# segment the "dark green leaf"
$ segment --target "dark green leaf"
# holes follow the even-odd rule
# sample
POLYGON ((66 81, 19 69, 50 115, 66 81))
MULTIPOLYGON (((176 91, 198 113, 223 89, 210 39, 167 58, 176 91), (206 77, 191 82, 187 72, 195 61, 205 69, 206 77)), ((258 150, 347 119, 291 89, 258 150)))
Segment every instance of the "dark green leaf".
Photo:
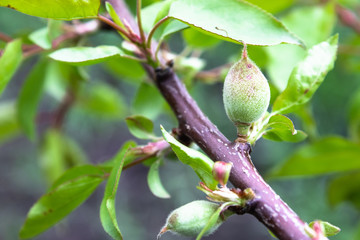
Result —
POLYGON ((171 6, 169 16, 186 23, 205 33, 215 35, 225 40, 240 43, 259 45, 276 45, 282 43, 296 44, 301 45, 301 41, 289 32, 282 23, 277 20, 271 15, 252 5, 244 1, 232 0, 224 0, 220 1, 216 0, 183 0, 181 1, 175 1, 171 6))
POLYGON ((91 47, 79 47, 63 48, 56 51, 50 54, 49 57, 55 60, 68 63, 74 65, 90 65, 95 64, 106 61, 112 58, 116 58, 118 57, 125 56, 125 54, 122 50, 115 46, 101 45, 103 46, 91 47))
POLYGON ((285 116, 277 114, 277 115, 272 116, 269 121, 265 127, 266 128, 265 132, 263 136, 266 139, 277 141, 282 141, 297 142, 301 141, 305 139, 307 135, 302 131, 296 130, 291 120, 285 116))
MULTIPOLYGON (((358 170, 357 172, 351 173, 337 177, 330 182, 328 188, 328 197, 330 204, 334 206, 341 203, 345 201, 349 201, 350 202, 356 207, 360 210, 360 191, 359 193, 360 185, 360 173, 358 170)), ((358 159, 354 160, 355 161, 358 159)))
POLYGON ((122 235, 118 226, 116 217, 115 200, 118 186, 122 170, 127 153, 131 147, 136 147, 132 142, 128 142, 123 145, 121 149, 117 154, 113 162, 113 168, 110 174, 105 190, 103 199, 100 208, 100 217, 102 225, 105 231, 114 239, 119 240, 123 240, 122 235))
POLYGON ((333 68, 336 57, 338 38, 337 34, 326 41, 312 47, 308 52, 308 56, 296 66, 291 75, 286 89, 277 98, 273 106, 273 113, 288 113, 293 111, 298 106, 302 105, 311 99, 311 98, 324 79, 328 71, 329 71, 333 68))
POLYGON ((86 89, 80 93, 78 97, 77 106, 90 113, 96 114, 96 115, 109 118, 116 118, 118 119, 124 117, 126 114, 126 106, 124 101, 122 97, 117 90, 105 84, 101 83, 95 84, 89 84, 86 89))
POLYGON ((315 222, 319 222, 321 226, 323 229, 323 233, 325 237, 333 236, 340 232, 340 228, 329 223, 329 222, 317 220, 317 221, 310 222, 309 225, 312 228, 314 226, 315 222))
POLYGON ((20 133, 20 128, 17 121, 15 105, 13 102, 2 102, 0 105, 0 143, 1 143, 14 137, 20 133))
POLYGON ((149 84, 145 82, 143 82, 139 87, 133 102, 132 107, 132 113, 137 115, 141 115, 146 117, 150 119, 154 119, 160 114, 163 109, 164 105, 164 100, 160 93, 159 92, 154 86, 149 84))
POLYGON ((336 172, 341 172, 360 169, 360 161, 356 161, 360 158, 360 145, 349 141, 339 137, 328 137, 307 145, 302 146, 289 157, 282 165, 272 172, 271 176, 275 177, 288 176, 306 176, 326 174, 336 172))
POLYGON ((149 119, 145 117, 137 115, 135 115, 126 118, 126 123, 131 134, 138 138, 143 139, 154 139, 155 137, 153 134, 153 122, 149 119))
POLYGON ((1 57, 0 58, 0 97, 1 95, 17 69, 20 65, 22 61, 22 52, 21 45, 22 43, 20 39, 17 39, 7 44, 1 57))
POLYGON ((187 44, 192 47, 197 48, 207 48, 212 47, 219 43, 220 41, 219 39, 212 37, 206 34, 204 34, 192 28, 190 28, 183 31, 183 37, 187 44))
POLYGON ((202 181, 211 189, 215 189, 218 183, 214 178, 212 173, 212 169, 214 164, 212 160, 202 153, 195 150, 187 147, 179 142, 172 136, 161 126, 161 130, 163 134, 164 138, 171 146, 173 150, 181 162, 192 167, 195 172, 202 181))
POLYGON ((160 198, 170 198, 170 194, 166 191, 162 184, 159 174, 159 168, 161 161, 160 157, 159 159, 155 160, 151 166, 147 176, 147 179, 148 185, 152 193, 156 196, 160 198))
POLYGON ((97 17, 98 12, 100 5, 100 0, 69 0, 55 1, 33 0, 30 1, 26 0, 2 0, 0 3, 0 7, 8 7, 23 13, 34 16, 39 17, 47 18, 68 20, 75 19, 88 18, 92 18, 97 17))
POLYGON ((19 124, 22 129, 29 139, 34 140, 36 139, 36 122, 37 107, 41 98, 44 88, 47 60, 43 59, 42 58, 32 70, 27 78, 24 83, 19 95, 17 103, 17 113, 19 124))
POLYGON ((124 58, 113 58, 104 63, 105 67, 111 71, 116 77, 117 78, 121 77, 121 80, 128 81, 128 82, 138 84, 144 78, 145 74, 145 72, 141 65, 138 61, 130 59, 124 58))
POLYGON ((359 109, 360 103, 360 90, 357 90, 351 99, 350 103, 349 112, 349 120, 348 131, 351 138, 355 141, 360 142, 360 107, 359 109))
MULTIPOLYGON (((31 238, 43 232, 64 218, 85 201, 93 192, 104 179, 103 173, 95 171, 92 168, 90 175, 82 168, 68 170, 72 173, 65 173, 62 177, 63 179, 57 183, 51 190, 51 191, 41 197, 30 210, 26 220, 20 232, 20 238, 31 238)), ((90 167, 86 169, 89 170, 90 167)))

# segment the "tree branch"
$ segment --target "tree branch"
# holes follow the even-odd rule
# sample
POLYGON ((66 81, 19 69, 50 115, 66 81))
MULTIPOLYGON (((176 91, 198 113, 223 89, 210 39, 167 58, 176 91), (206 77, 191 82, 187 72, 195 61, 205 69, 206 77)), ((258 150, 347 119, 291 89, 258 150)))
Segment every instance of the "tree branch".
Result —
MULTIPOLYGON (((248 207, 247 212, 253 215, 281 240, 310 240, 311 238, 305 233, 304 228, 305 224, 281 199, 262 178, 259 174, 251 161, 250 154, 251 149, 249 144, 245 143, 234 143, 228 140, 206 116, 202 112, 196 103, 190 95, 184 85, 178 78, 171 67, 156 69, 154 74, 149 66, 145 64, 144 66, 149 73, 149 76, 153 77, 160 91, 174 112, 179 122, 179 128, 181 133, 189 137, 214 161, 232 162, 233 164, 230 180, 234 186, 241 189, 250 188, 255 192, 256 198, 250 202, 248 207)), ((119 15, 125 17, 126 21, 130 23, 134 22, 133 17, 129 18, 129 12, 123 0, 107 0, 112 4, 119 15)))

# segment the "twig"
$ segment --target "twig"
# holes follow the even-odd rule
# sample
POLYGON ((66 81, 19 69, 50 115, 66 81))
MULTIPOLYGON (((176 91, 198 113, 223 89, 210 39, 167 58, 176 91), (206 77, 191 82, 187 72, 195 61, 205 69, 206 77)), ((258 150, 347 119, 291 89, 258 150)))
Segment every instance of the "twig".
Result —
POLYGON ((75 97, 74 93, 70 90, 68 90, 62 101, 54 115, 53 120, 52 127, 56 129, 61 129, 66 116, 71 107, 75 101, 75 97))
MULTIPOLYGON (((234 166, 232 170, 230 180, 235 187, 242 189, 250 188, 256 193, 256 198, 251 203, 248 209, 248 213, 252 214, 281 240, 311 240, 304 230, 305 224, 271 188, 261 177, 252 163, 250 156, 250 145, 245 143, 236 143, 230 142, 202 112, 188 92, 185 86, 178 78, 171 67, 163 68, 158 68, 153 74, 153 70, 148 64, 143 65, 151 77, 155 77, 155 81, 160 91, 174 112, 179 122, 179 126, 181 132, 193 140, 213 161, 219 161, 232 162, 234 166)), ((123 0, 109 0, 109 2, 121 2, 122 8, 117 8, 112 4, 119 16, 124 16, 128 11, 123 0)), ((127 21, 132 22, 135 20, 127 13, 127 21)))
POLYGON ((336 12, 340 20, 344 25, 349 27, 353 29, 357 34, 360 34, 360 21, 354 13, 348 9, 337 4, 336 7, 336 12))
POLYGON ((141 2, 142 2, 141 0, 137 0, 136 9, 137 15, 137 19, 138 27, 142 43, 145 44, 146 38, 145 40, 145 35, 142 27, 141 14, 141 4, 142 6, 141 2))
POLYGON ((9 42, 13 40, 11 37, 5 34, 0 32, 0 40, 1 40, 5 42, 9 42))

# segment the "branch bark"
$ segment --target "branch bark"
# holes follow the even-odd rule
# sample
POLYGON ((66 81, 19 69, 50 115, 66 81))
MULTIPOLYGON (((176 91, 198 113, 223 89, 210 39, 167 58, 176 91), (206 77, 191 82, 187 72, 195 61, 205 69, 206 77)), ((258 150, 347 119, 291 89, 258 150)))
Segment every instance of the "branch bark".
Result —
MULTIPOLYGON (((232 162, 233 166, 230 178, 231 183, 236 187, 241 189, 250 188, 255 192, 256 198, 250 202, 246 209, 246 212, 253 215, 281 240, 310 240, 311 238, 305 233, 304 228, 305 224, 273 190, 263 179, 257 171, 251 160, 250 154, 251 148, 249 144, 245 143, 234 143, 227 139, 207 117, 203 113, 188 92, 185 86, 178 78, 171 67, 155 69, 155 74, 152 69, 148 65, 144 65, 145 69, 149 72, 149 76, 153 78, 158 88, 174 112, 178 120, 181 133, 187 136, 191 139, 214 161, 232 162)), ((129 12, 122 0, 108 0, 115 8, 119 16, 123 16, 130 23, 134 23, 134 18, 130 18, 129 12)))

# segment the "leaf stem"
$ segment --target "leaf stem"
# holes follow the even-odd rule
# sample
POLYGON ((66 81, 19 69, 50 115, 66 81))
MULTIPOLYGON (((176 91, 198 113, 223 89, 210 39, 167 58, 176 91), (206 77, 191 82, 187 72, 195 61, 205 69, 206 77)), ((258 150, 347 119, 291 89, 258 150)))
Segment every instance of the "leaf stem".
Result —
POLYGON ((141 14, 141 7, 142 3, 141 3, 142 1, 141 0, 137 0, 137 5, 136 9, 137 15, 137 20, 140 36, 142 43, 146 44, 145 43, 146 39, 145 40, 145 35, 142 27, 141 14))
POLYGON ((103 22, 110 26, 118 31, 131 41, 134 42, 134 40, 132 36, 124 29, 118 25, 114 22, 107 18, 101 15, 98 15, 98 19, 103 22))
POLYGON ((158 22, 157 22, 151 30, 147 39, 147 43, 146 44, 147 48, 151 49, 151 44, 152 38, 155 32, 159 27, 159 26, 165 22, 169 19, 171 18, 168 16, 167 16, 163 18, 158 22))

